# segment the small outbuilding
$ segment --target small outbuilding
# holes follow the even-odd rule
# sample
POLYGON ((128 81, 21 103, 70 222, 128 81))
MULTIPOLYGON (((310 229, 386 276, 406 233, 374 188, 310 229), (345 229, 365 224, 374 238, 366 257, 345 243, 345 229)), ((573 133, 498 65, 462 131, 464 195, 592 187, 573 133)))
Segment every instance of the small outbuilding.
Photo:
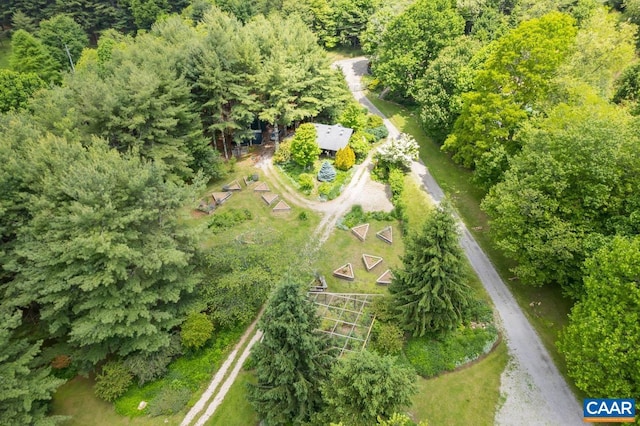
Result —
POLYGON ((337 151, 347 146, 350 138, 353 133, 353 129, 344 127, 340 125, 330 125, 315 123, 314 124, 317 134, 317 144, 326 154, 334 156, 337 151))

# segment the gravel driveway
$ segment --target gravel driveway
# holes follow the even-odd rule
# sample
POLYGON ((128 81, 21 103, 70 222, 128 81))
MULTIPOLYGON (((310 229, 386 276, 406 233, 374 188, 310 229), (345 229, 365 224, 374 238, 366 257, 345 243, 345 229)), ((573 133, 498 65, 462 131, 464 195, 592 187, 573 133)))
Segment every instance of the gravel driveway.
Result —
MULTIPOLYGON (((508 347, 511 360, 501 377, 501 391, 504 401, 496 414, 495 423, 502 425, 583 425, 581 407, 556 367, 540 339, 490 261, 461 221, 460 226, 462 231, 461 244, 471 264, 494 303, 495 308, 501 320, 501 328, 508 347)), ((367 59, 363 57, 337 61, 336 66, 342 69, 348 84, 356 99, 374 113, 385 116, 367 100, 360 81, 362 76, 367 70, 367 59)), ((443 198, 444 193, 421 161, 413 163, 412 174, 437 203, 443 198)), ((391 136, 399 134, 398 130, 389 121, 385 120, 391 136)))

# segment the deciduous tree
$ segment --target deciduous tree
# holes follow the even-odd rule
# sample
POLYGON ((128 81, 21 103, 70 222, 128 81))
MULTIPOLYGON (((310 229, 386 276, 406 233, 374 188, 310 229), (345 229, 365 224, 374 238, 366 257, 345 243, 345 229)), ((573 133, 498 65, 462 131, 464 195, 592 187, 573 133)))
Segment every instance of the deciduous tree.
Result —
POLYGON ((66 70, 71 68, 66 49, 68 49, 69 54, 75 65, 79 60, 83 49, 87 46, 89 41, 87 35, 80 25, 73 20, 70 16, 62 14, 58 14, 49 19, 41 21, 38 33, 38 37, 48 49, 54 59, 58 65, 59 70, 66 70))
POLYGON ((300 165, 306 168, 312 165, 319 155, 321 150, 317 143, 317 132, 314 125, 311 123, 306 123, 299 126, 293 139, 291 142, 291 158, 300 165))
POLYGON ((568 373, 575 381, 577 386, 589 396, 599 398, 612 398, 621 395, 638 395, 640 391, 640 353, 637 349, 640 345, 640 290, 638 277, 640 276, 640 237, 629 238, 616 237, 608 244, 596 252, 585 262, 584 296, 572 309, 569 318, 569 324, 560 336, 559 347, 566 357, 568 373))
POLYGON ((411 367, 398 363, 394 357, 382 356, 366 351, 361 351, 343 357, 332 367, 330 376, 327 381, 322 384, 322 394, 326 407, 325 411, 328 418, 350 425, 375 425, 378 418, 384 419, 389 417, 403 407, 411 405, 411 398, 417 391, 415 386, 416 374, 411 367))
POLYGON ((464 31, 464 20, 452 6, 452 2, 448 0, 418 0, 390 22, 385 30, 372 63, 374 74, 389 88, 401 96, 406 97, 410 95, 410 90, 416 80, 420 78, 429 65, 437 56, 440 50, 446 46, 451 44, 456 37, 462 35, 464 31))

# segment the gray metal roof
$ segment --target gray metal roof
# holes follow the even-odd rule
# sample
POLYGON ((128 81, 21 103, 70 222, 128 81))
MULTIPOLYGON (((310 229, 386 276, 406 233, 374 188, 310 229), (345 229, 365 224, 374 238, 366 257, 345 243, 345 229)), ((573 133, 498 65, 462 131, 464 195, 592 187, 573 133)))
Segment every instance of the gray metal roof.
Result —
POLYGON ((317 133, 317 142, 319 147, 324 150, 335 151, 345 147, 348 143, 354 129, 342 127, 341 125, 329 125, 314 123, 317 133))

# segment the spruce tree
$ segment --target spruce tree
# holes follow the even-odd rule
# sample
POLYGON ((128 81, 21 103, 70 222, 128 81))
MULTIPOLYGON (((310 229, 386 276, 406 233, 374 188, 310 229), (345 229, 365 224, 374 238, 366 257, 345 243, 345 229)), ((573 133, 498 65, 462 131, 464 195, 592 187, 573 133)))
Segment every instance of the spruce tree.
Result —
POLYGON ((470 289, 467 284, 468 277, 465 269, 462 250, 459 245, 455 221, 448 208, 440 206, 426 220, 420 233, 412 236, 408 239, 403 260, 404 268, 394 272, 394 278, 389 288, 396 306, 397 318, 404 329, 415 336, 421 336, 429 332, 439 333, 454 329, 462 320, 465 308, 470 300, 470 289))
POLYGON ((256 368, 258 383, 250 388, 249 398, 254 408, 268 425, 281 424, 299 424, 308 420, 312 414, 319 411, 322 401, 320 390, 320 384, 328 375, 333 358, 329 352, 327 338, 315 331, 319 326, 319 319, 316 314, 314 306, 307 300, 300 286, 290 281, 286 281, 275 292, 258 326, 264 333, 263 339, 253 350, 253 358, 256 368))

